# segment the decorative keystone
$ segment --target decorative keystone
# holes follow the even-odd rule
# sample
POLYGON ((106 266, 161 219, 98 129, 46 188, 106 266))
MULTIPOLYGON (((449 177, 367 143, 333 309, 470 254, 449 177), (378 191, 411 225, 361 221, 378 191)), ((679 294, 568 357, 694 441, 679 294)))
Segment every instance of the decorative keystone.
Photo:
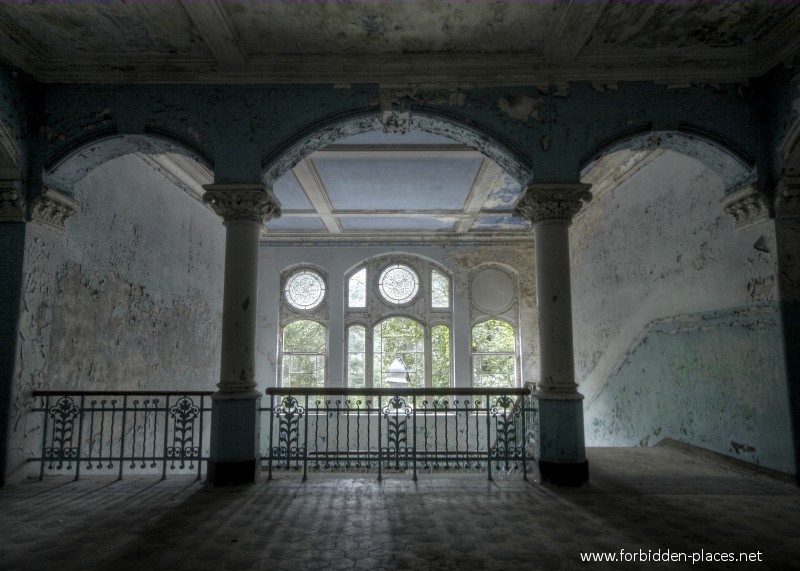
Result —
POLYGON ((38 197, 35 201, 32 208, 31 217, 33 221, 53 230, 60 232, 64 232, 66 220, 78 210, 78 203, 70 197, 62 193, 51 188, 45 188, 43 194, 38 197))
POLYGON ((25 220, 25 200, 19 189, 19 180, 0 180, 0 222, 21 222, 25 220))
POLYGON ((546 220, 565 220, 569 223, 576 213, 587 203, 591 200, 592 196, 589 189, 592 185, 581 183, 554 183, 552 184, 532 184, 528 185, 513 210, 514 215, 524 217, 534 224, 546 220))
POLYGON ((213 184, 204 186, 205 192, 202 200, 226 221, 243 220, 263 223, 280 216, 280 203, 271 190, 263 185, 257 184, 213 184))
POLYGON ((770 215, 769 208, 769 204, 766 195, 759 190, 755 185, 749 185, 725 196, 722 200, 725 211, 734 218, 736 229, 741 230, 747 229, 757 225, 769 219, 770 215))

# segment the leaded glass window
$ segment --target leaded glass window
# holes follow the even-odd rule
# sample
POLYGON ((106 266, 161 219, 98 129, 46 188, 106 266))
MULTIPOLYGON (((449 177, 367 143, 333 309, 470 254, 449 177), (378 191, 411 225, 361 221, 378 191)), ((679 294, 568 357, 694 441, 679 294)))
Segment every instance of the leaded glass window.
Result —
POLYGON ((347 358, 347 386, 351 388, 362 388, 366 386, 366 341, 365 337, 366 333, 365 327, 359 325, 355 325, 348 328, 347 345, 348 349, 347 358))
POLYGON ((294 308, 300 310, 307 310, 315 308, 323 301, 325 294, 325 283, 323 277, 318 273, 312 270, 304 269, 294 273, 287 279, 285 287, 285 295, 287 303, 294 308))
POLYGON ((431 332, 432 388, 449 388, 451 384, 450 328, 445 325, 437 325, 432 328, 431 332))
POLYGON ((362 268, 350 277, 348 284, 348 307, 355 308, 362 308, 366 307, 366 282, 367 272, 366 268, 362 268))
POLYGON ((516 387, 515 347, 515 333, 513 327, 507 323, 499 320, 487 320, 475 325, 472 330, 472 379, 474 387, 516 387))
POLYGON ((409 266, 402 264, 394 264, 384 269, 380 276, 378 287, 383 298, 387 301, 393 304, 404 304, 413 300, 419 290, 419 280, 415 271, 409 266))
POLYGON ((432 269, 431 274, 431 306, 434 308, 446 308, 450 307, 449 278, 441 272, 435 269, 432 269))

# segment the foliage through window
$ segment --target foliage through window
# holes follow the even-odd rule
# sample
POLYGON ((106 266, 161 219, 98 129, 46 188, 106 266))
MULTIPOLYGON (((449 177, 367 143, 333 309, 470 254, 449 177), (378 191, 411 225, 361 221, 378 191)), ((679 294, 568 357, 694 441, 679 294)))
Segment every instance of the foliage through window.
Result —
POLYGON ((431 272, 431 304, 433 308, 446 308, 450 307, 449 278, 439 271, 434 268, 431 272))
POLYGON ((366 268, 362 268, 351 276, 348 283, 348 307, 355 308, 362 308, 366 307, 366 282, 367 272, 366 268))
POLYGON ((325 328, 319 322, 308 320, 299 320, 286 325, 283 331, 282 356, 282 383, 284 387, 306 387, 311 388, 324 387, 327 340, 325 328))
POLYGON ((475 325, 472 330, 472 379, 474 387, 516 387, 515 344, 515 333, 513 327, 507 323, 499 320, 487 320, 475 325))
POLYGON ((403 317, 391 317, 376 325, 373 332, 373 386, 382 388, 389 386, 385 383, 389 367, 395 359, 399 359, 409 372, 410 386, 414 388, 421 388, 425 387, 424 364, 424 331, 422 326, 412 319, 403 317))

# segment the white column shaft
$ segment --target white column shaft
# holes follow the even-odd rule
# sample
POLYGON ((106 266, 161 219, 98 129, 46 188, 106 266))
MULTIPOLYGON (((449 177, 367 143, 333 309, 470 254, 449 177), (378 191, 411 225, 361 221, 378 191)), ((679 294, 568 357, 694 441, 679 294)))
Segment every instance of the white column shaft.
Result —
POLYGON ((259 394, 255 389, 255 352, 259 243, 262 224, 248 220, 229 220, 224 223, 226 228, 226 242, 220 378, 218 396, 225 398, 252 398, 259 394))

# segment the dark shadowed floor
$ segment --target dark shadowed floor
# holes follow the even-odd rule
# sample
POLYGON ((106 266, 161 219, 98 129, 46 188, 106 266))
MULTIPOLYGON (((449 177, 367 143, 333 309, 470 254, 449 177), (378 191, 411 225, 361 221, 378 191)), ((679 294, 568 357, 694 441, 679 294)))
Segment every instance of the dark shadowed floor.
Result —
POLYGON ((381 484, 371 476, 348 477, 311 474, 304 484, 294 473, 242 489, 207 490, 201 482, 178 477, 162 481, 132 478, 121 481, 87 479, 76 482, 61 478, 21 484, 0 491, 0 570, 96 569, 100 570, 389 569, 738 569, 800 569, 800 491, 796 486, 724 466, 670 447, 624 449, 597 448, 588 450, 592 482, 579 489, 561 489, 509 477, 489 482, 481 475, 420 475, 417 484, 404 475, 388 475, 381 484), (628 553, 664 551, 711 554, 761 552, 762 563, 581 563, 581 552, 600 551, 619 553, 622 548, 628 553))

